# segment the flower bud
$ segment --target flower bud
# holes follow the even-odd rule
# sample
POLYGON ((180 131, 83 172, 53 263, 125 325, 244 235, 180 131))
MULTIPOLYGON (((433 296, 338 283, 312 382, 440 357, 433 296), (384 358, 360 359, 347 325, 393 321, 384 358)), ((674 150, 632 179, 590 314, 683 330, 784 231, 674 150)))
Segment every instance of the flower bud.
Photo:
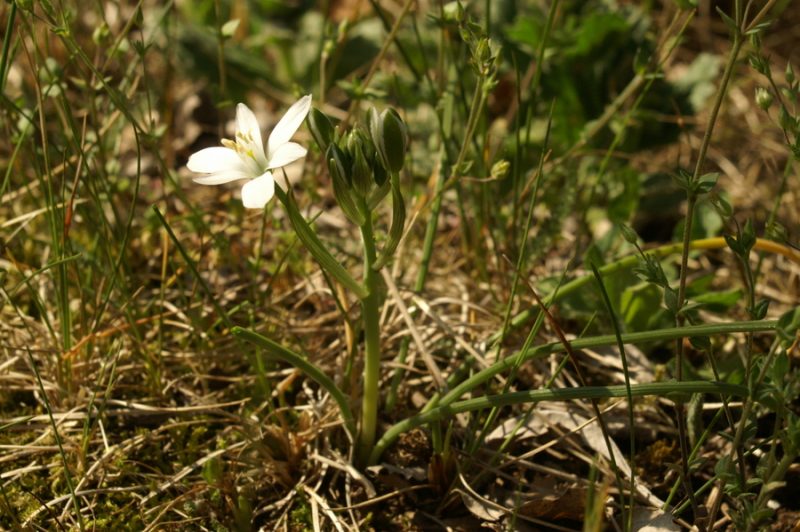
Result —
POLYGON ((763 75, 769 75, 769 66, 767 62, 761 55, 757 54, 751 54, 749 57, 750 64, 755 70, 763 75))
POLYGON ((379 116, 374 108, 369 111, 368 117, 370 133, 379 157, 383 165, 389 172, 396 173, 402 169, 409 142, 407 127, 396 111, 390 108, 385 109, 379 116))
POLYGON ((491 178, 497 180, 504 178, 507 174, 510 168, 510 164, 507 160, 502 160, 497 161, 491 168, 490 173, 491 178))
POLYGON ((458 23, 464 21, 465 12, 463 7, 460 2, 452 1, 444 5, 443 10, 444 17, 444 21, 452 23, 458 23))
POLYGON ((350 27, 350 20, 346 18, 342 20, 337 28, 337 41, 342 42, 346 40, 350 27))
POLYGON ((798 126, 796 119, 788 112, 785 106, 781 105, 778 115, 778 121, 781 128, 793 135, 797 132, 798 126))
POLYGON ((773 101, 773 96, 769 90, 761 87, 756 89, 755 100, 758 106, 764 111, 768 110, 771 105, 773 101))
POLYGON ((334 138, 334 128, 328 117, 316 108, 312 108, 309 113, 308 118, 308 127, 315 141, 323 153, 327 151, 329 146, 334 138))
POLYGON ((794 82, 795 78, 795 76, 791 63, 787 63, 786 71, 785 72, 785 76, 787 81, 790 85, 794 82))
POLYGON ((351 182, 349 171, 351 165, 351 161, 347 154, 343 151, 335 144, 330 144, 326 152, 326 159, 328 163, 329 171, 333 179, 338 179, 349 186, 351 182))
POLYGON ((387 171, 383 166, 377 159, 377 154, 374 154, 372 167, 373 169, 373 176, 375 184, 379 187, 383 187, 387 183, 388 179, 387 171))
POLYGON ((623 237, 628 243, 632 244, 636 244, 638 240, 638 236, 634 229, 623 223, 618 226, 623 237))
POLYGON ((350 132, 347 137, 347 149, 350 155, 352 161, 351 166, 351 181, 354 188, 361 197, 367 197, 373 184, 372 167, 366 153, 373 151, 372 144, 361 129, 356 126, 350 132))
POLYGON ((331 144, 326 153, 329 169, 333 184, 333 190, 335 198, 338 204, 347 218, 354 223, 358 225, 363 225, 366 219, 363 211, 359 206, 359 202, 354 196, 346 170, 349 165, 345 166, 347 159, 346 154, 339 149, 337 145, 331 144))

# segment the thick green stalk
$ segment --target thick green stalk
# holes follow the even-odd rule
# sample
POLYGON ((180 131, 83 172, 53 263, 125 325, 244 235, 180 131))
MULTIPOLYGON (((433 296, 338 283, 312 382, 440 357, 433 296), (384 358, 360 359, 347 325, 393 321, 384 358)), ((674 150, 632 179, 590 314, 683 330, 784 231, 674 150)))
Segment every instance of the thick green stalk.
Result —
POLYGON ((377 416, 379 397, 380 362, 381 358, 379 321, 380 306, 379 283, 380 274, 373 267, 376 260, 376 254, 371 215, 368 215, 365 223, 361 228, 364 250, 364 283, 367 293, 366 297, 361 298, 362 319, 364 331, 365 347, 362 408, 361 417, 361 431, 356 455, 361 463, 365 462, 371 452, 375 439, 377 424, 377 416))

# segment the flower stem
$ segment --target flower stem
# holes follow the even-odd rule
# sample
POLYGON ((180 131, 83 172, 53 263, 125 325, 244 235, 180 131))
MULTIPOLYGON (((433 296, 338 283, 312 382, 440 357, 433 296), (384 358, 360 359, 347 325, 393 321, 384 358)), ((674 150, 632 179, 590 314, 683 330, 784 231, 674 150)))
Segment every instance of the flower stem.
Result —
MULTIPOLYGON (((708 121, 705 133, 700 147, 691 181, 692 185, 700 180, 706 157, 720 109, 725 98, 736 64, 742 43, 740 32, 742 23, 740 5, 736 2, 735 14, 737 27, 733 35, 733 43, 718 91, 708 121)), ((685 303, 688 268, 688 257, 691 246, 691 230, 698 198, 698 193, 694 190, 687 190, 687 209, 682 242, 681 259, 681 266, 679 275, 678 300, 677 309, 682 309, 685 303)), ((688 456, 689 452, 688 445, 685 408, 683 402, 677 400, 675 405, 680 447, 681 461, 681 471, 686 493, 693 507, 697 510, 697 506, 691 484, 688 456)), ((675 375, 678 382, 683 381, 684 347, 683 339, 676 339, 675 375)), ((676 327, 682 327, 685 322, 685 316, 679 312, 676 316, 676 327)))
POLYGON ((376 254, 371 215, 368 215, 365 223, 361 226, 361 230, 364 250, 364 283, 367 295, 360 299, 361 304, 365 346, 363 393, 361 419, 361 429, 356 456, 359 463, 365 463, 374 444, 376 432, 378 403, 378 387, 380 375, 380 361, 381 357, 379 321, 380 306, 379 287, 379 272, 372 268, 376 260, 376 254))

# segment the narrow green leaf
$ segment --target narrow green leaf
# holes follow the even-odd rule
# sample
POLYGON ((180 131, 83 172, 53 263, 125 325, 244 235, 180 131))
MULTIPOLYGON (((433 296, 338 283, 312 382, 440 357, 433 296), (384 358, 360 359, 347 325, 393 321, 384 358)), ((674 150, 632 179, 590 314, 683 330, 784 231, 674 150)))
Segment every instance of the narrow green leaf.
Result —
POLYGON ((364 298, 368 296, 366 289, 350 275, 347 271, 330 253, 325 247, 299 211, 296 205, 282 189, 276 186, 275 191, 276 196, 286 209, 292 224, 300 240, 325 271, 360 298, 364 298))
POLYGON ((706 393, 731 396, 747 397, 749 392, 745 386, 713 381, 670 381, 631 385, 629 390, 625 385, 574 387, 570 388, 529 390, 495 395, 483 396, 447 404, 443 404, 404 420, 391 427, 376 444, 370 458, 370 463, 376 463, 385 449, 401 434, 419 426, 450 417, 456 414, 489 408, 548 401, 563 401, 616 398, 626 397, 630 393, 632 397, 653 396, 666 396, 670 394, 686 395, 696 393, 706 393))
POLYGON ((345 428, 354 442, 356 437, 356 424, 346 396, 322 370, 302 356, 253 331, 236 326, 232 330, 232 335, 254 344, 264 349, 268 357, 288 363, 303 372, 326 390, 337 403, 344 422, 345 428))
POLYGON ((392 201, 392 221, 388 240, 382 251, 380 256, 372 268, 378 270, 384 266, 393 256, 396 249, 403 235, 406 213, 404 200, 400 190, 399 179, 396 173, 393 173, 391 179, 392 201))

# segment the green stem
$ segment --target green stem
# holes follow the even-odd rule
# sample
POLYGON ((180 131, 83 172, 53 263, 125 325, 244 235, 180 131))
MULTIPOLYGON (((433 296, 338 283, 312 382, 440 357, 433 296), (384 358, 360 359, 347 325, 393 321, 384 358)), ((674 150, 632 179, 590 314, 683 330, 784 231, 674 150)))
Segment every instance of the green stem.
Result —
POLYGON ((364 249, 364 283, 367 293, 366 297, 360 298, 361 304, 365 343, 364 375, 361 421, 361 431, 356 455, 361 463, 365 462, 374 444, 377 425, 377 416, 379 397, 380 362, 381 358, 379 319, 380 308, 379 287, 379 272, 372 268, 376 261, 376 254, 371 215, 370 213, 361 229, 364 249))
MULTIPOLYGON (((636 437, 634 429, 635 425, 633 397, 631 391, 630 375, 624 343, 622 339, 620 324, 601 276, 594 264, 589 263, 596 280, 611 321, 617 341, 617 345, 620 355, 627 394, 627 408, 628 412, 630 456, 629 463, 632 472, 630 479, 629 507, 627 512, 622 511, 625 518, 625 531, 632 531, 632 521, 635 498, 635 463, 636 449, 635 445, 636 437)), ((622 492, 619 499, 622 500, 622 492)), ((624 511, 624 502, 622 506, 624 511)))
POLYGON ((58 426, 52 413, 52 409, 39 372, 32 354, 31 349, 26 349, 31 367, 35 375, 46 409, 54 437, 56 441, 64 470, 64 477, 65 479, 80 531, 83 532, 85 529, 81 508, 76 495, 75 486, 70 469, 65 450, 63 446, 62 439, 58 431, 58 426))
MULTIPOLYGON (((688 260, 691 238, 691 231, 697 197, 694 192, 689 192, 686 217, 684 227, 678 295, 678 312, 675 317, 676 328, 684 326, 685 318, 679 311, 684 305, 687 274, 688 260)), ((679 443, 681 462, 681 477, 687 494, 693 507, 697 507, 689 478, 689 453, 686 422, 686 415, 683 401, 675 401, 676 419, 679 437, 679 443)), ((676 365, 675 375, 678 382, 683 380, 684 351, 683 347, 684 343, 682 338, 677 338, 676 343, 676 353, 675 357, 676 365)))
POLYGON ((227 95, 227 80, 225 54, 225 37, 222 33, 222 28, 225 23, 222 19, 222 8, 220 0, 215 0, 215 13, 217 25, 217 64, 219 72, 220 84, 220 93, 224 99, 227 95))
POLYGON ((746 396, 749 391, 743 386, 726 383, 707 381, 685 381, 681 383, 673 382, 664 382, 640 384, 628 387, 624 385, 608 386, 592 386, 557 389, 544 389, 524 391, 504 394, 484 396, 448 404, 441 404, 437 407, 404 420, 390 428, 376 444, 370 456, 369 463, 376 463, 386 448, 401 434, 416 427, 443 419, 461 413, 493 407, 497 408, 519 404, 547 401, 565 401, 585 399, 602 399, 627 397, 629 393, 634 397, 649 396, 667 396, 671 394, 682 394, 707 393, 746 396))
MULTIPOLYGON (((720 86, 717 93, 698 154, 688 193, 687 209, 684 228, 681 258, 681 266, 679 275, 678 304, 679 313, 676 317, 676 326, 680 327, 684 324, 685 318, 680 312, 684 304, 687 278, 688 255, 691 247, 691 231, 697 199, 697 193, 693 188, 693 184, 699 181, 720 109, 725 98, 736 63, 742 42, 739 30, 741 26, 740 10, 737 2, 736 17, 737 27, 734 33, 733 45, 727 61, 720 86)), ((684 480, 686 492, 693 506, 696 506, 694 495, 689 478, 689 456, 684 405, 679 400, 676 404, 676 411, 681 457, 681 473, 684 480)), ((684 356, 683 341, 679 338, 676 342, 676 377, 678 381, 682 381, 684 356)))
POLYGON ((0 94, 4 94, 4 90, 8 63, 8 58, 11 40, 12 38, 17 6, 16 2, 11 2, 11 5, 6 27, 6 32, 3 40, 2 53, 0 57, 0 94))
POLYGON ((486 78, 481 76, 478 80, 470 107, 467 123, 464 133, 464 138, 451 175, 444 184, 442 190, 438 192, 441 195, 458 181, 461 176, 461 169, 467 154, 470 143, 485 105, 488 94, 486 87, 486 78))
MULTIPOLYGON (((752 410, 756 402, 757 394, 759 388, 763 382, 767 371, 771 366, 778 350, 779 343, 776 339, 773 343, 766 357, 766 359, 754 383, 749 378, 745 381, 750 387, 749 395, 745 399, 743 403, 741 416, 734 435, 731 447, 731 453, 736 452, 739 457, 744 456, 744 441, 746 429, 749 425, 748 421, 752 410)), ((746 487, 744 478, 740 477, 740 488, 743 489, 746 487)), ((740 471, 744 470, 744 465, 740 463, 740 471)))

